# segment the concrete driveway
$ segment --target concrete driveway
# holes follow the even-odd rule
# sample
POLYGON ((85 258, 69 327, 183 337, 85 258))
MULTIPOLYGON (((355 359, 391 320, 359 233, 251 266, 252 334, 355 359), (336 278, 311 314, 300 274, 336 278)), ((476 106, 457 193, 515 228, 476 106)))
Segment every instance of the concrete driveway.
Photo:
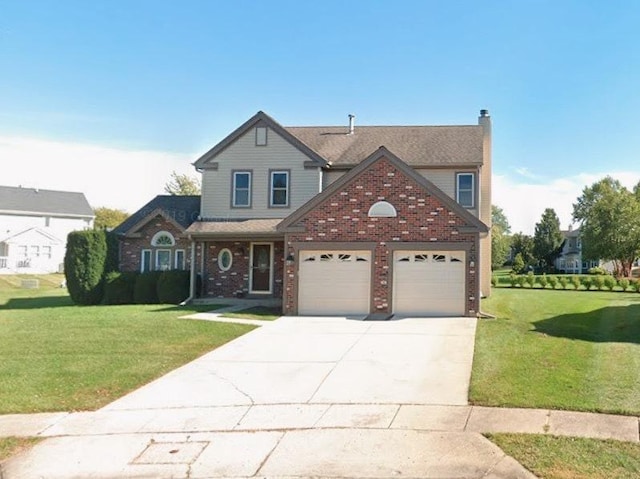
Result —
POLYGON ((361 477, 488 478, 534 477, 478 433, 462 432, 468 420, 467 396, 473 353, 476 320, 471 318, 410 318, 392 321, 364 321, 341 318, 303 318, 285 317, 238 338, 97 411, 66 415, 41 434, 49 438, 26 454, 6 463, 3 478, 117 478, 300 477, 361 477))

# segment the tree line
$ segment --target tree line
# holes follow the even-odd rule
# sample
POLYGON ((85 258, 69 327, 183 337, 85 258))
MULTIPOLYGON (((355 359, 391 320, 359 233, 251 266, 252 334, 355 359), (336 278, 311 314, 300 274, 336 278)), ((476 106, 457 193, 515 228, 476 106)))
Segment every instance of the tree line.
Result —
MULTIPOLYGON (((579 224, 583 261, 611 261, 615 266, 615 275, 621 277, 629 277, 634 262, 640 255, 640 182, 630 191, 618 181, 608 176, 585 188, 573 207, 572 219, 579 224)), ((553 272, 555 260, 561 252, 564 240, 558 216, 552 208, 545 209, 540 220, 536 225, 533 236, 518 233, 511 235, 510 227, 504 212, 499 206, 492 205, 492 269, 498 269, 506 263, 508 258, 512 257, 512 268, 515 272, 520 273, 534 268, 541 272, 553 272)))

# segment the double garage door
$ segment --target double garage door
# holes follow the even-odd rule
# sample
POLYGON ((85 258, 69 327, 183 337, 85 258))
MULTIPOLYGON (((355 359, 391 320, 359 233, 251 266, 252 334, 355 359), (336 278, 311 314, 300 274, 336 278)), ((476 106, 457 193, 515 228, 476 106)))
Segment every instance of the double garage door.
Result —
MULTIPOLYGON (((388 276, 392 281, 392 310, 397 315, 435 316, 452 316, 465 315, 465 251, 394 251, 392 259, 393 274, 388 276)), ((301 251, 299 268, 298 309, 300 315, 331 315, 368 314, 370 310, 372 285, 372 257, 370 251, 301 251)))

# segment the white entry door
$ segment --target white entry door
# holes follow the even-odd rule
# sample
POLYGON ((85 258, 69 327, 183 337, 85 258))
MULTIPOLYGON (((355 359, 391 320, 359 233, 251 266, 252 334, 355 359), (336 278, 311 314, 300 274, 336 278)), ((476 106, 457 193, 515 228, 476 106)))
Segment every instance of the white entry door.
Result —
POLYGON ((394 263, 393 272, 393 312, 398 315, 409 316, 459 316, 465 314, 465 264, 465 251, 395 251, 393 259, 394 263))
POLYGON ((335 251, 301 251, 299 255, 298 290, 298 311, 300 315, 335 315, 368 314, 370 307, 371 272, 371 251, 335 251))

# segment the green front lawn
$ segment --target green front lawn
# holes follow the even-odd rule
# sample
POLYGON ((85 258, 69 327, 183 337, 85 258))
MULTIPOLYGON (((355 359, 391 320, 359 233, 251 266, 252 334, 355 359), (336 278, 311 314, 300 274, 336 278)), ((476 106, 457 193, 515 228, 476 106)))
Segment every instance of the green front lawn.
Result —
POLYGON ((505 453, 511 456, 532 472, 539 477, 547 479, 612 479, 635 478, 640 477, 640 445, 636 444, 611 440, 519 434, 487 434, 488 438, 498 445, 505 453))
POLYGON ((283 315, 280 307, 266 307, 258 306, 235 312, 230 312, 221 314, 222 317, 229 318, 252 319, 271 321, 277 319, 283 315))
POLYGON ((78 306, 72 304, 65 290, 59 287, 59 281, 42 283, 39 290, 18 289, 16 278, 0 276, 0 413, 23 413, 53 411, 92 410, 99 408, 144 384, 251 330, 252 326, 204 321, 180 320, 180 316, 213 309, 211 305, 179 307, 168 305, 78 306))
POLYGON ((472 404, 593 411, 639 415, 640 411, 640 301, 640 295, 602 292, 563 291, 495 288, 491 297, 482 301, 482 311, 498 316, 496 320, 479 320, 478 325, 469 400, 472 404))

